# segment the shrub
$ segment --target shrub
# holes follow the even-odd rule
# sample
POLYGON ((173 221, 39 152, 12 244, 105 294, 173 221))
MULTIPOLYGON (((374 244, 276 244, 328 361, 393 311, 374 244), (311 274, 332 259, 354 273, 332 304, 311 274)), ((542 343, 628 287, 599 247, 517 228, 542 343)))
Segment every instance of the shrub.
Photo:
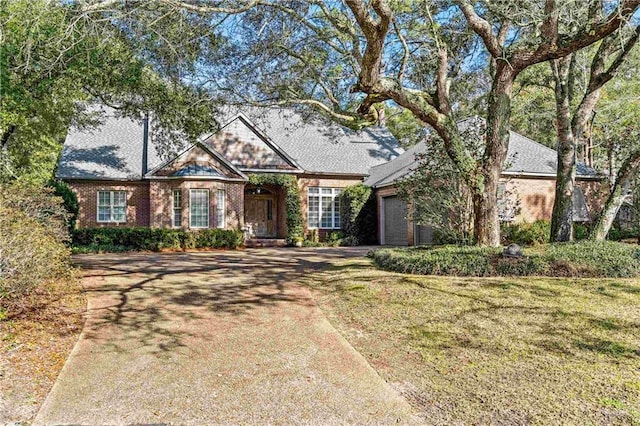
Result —
POLYGON ((523 246, 539 245, 548 242, 550 235, 550 222, 546 220, 539 220, 532 223, 504 224, 501 227, 501 234, 502 240, 504 245, 513 244, 517 244, 523 246))
POLYGON ((101 251, 105 252, 120 251, 157 251, 166 249, 225 248, 237 248, 243 244, 244 238, 242 231, 236 230, 212 229, 193 231, 186 231, 162 228, 85 228, 74 231, 73 238, 74 252, 80 252, 101 251))
POLYGON ((637 228, 622 228, 618 226, 613 226, 610 230, 606 238, 613 241, 619 241, 627 239, 636 239, 640 237, 640 230, 637 228))
POLYGON ((574 239, 577 240, 584 240, 588 238, 590 230, 590 227, 586 224, 578 223, 574 223, 574 239))
POLYGON ((520 258, 503 257, 500 248, 449 246, 429 248, 425 247, 415 248, 385 249, 376 250, 372 255, 377 265, 385 269, 403 273, 466 276, 523 276, 532 275, 598 277, 631 277, 640 276, 640 248, 636 246, 608 241, 581 241, 569 243, 557 243, 540 246, 520 258))
POLYGON ((439 245, 470 245, 472 242, 472 236, 465 232, 445 227, 434 228, 433 235, 433 244, 438 246, 439 245))
POLYGON ((74 230, 79 210, 79 205, 76 194, 71 189, 65 182, 55 179, 49 181, 48 187, 52 188, 54 194, 63 200, 63 205, 68 214, 67 218, 68 230, 70 234, 74 230))
POLYGON ((374 258, 377 264, 382 268, 405 273, 435 275, 480 276, 491 275, 491 261, 490 256, 496 254, 498 249, 467 246, 443 246, 435 248, 426 247, 399 249, 382 249, 374 252, 374 258))
POLYGON ((375 197, 371 188, 361 183, 345 188, 340 195, 340 210, 342 225, 342 230, 349 239, 350 245, 365 244, 372 244, 377 242, 377 215, 375 197))
POLYGON ((50 189, 15 183, 0 186, 0 311, 10 303, 17 303, 20 298, 47 281, 70 276, 69 251, 65 244, 68 239, 66 219, 66 212, 59 197, 53 196, 50 189))
POLYGON ((329 246, 333 246, 334 247, 342 245, 345 235, 343 232, 338 231, 334 231, 327 234, 324 242, 329 246))
POLYGON ((568 275, 582 275, 596 277, 632 277, 640 275, 640 247, 632 245, 610 241, 599 241, 585 240, 587 241, 549 244, 544 257, 557 269, 561 269, 569 265, 568 275))

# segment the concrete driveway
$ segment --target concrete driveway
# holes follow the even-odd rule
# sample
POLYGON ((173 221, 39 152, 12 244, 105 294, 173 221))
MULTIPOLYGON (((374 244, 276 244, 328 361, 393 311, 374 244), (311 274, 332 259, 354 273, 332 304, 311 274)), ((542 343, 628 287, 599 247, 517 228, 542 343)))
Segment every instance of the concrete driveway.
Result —
POLYGON ((350 256, 362 256, 366 250, 359 248, 267 249, 189 253, 89 255, 76 258, 85 273, 84 283, 88 291, 88 316, 83 333, 33 424, 384 424, 413 422, 408 404, 367 363, 331 325, 314 302, 308 289, 296 283, 302 275, 350 256))

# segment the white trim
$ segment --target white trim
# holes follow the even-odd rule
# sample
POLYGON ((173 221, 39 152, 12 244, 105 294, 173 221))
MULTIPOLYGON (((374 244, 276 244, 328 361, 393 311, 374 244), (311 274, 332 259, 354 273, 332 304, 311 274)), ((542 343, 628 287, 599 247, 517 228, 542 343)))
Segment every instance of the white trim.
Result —
POLYGON ((232 178, 217 177, 209 176, 152 176, 143 178, 146 180, 195 180, 214 181, 231 182, 246 183, 248 179, 232 178))
MULTIPOLYGON (((505 171, 501 172, 501 176, 522 177, 544 178, 548 178, 557 179, 557 174, 547 173, 522 172, 505 171)), ((577 174, 576 177, 577 180, 601 180, 605 177, 601 176, 581 175, 577 174)))
POLYGON ((215 207, 216 217, 216 228, 221 229, 226 229, 226 189, 216 189, 216 203, 215 207), (219 214, 220 210, 223 218, 219 221, 219 214), (222 198, 220 198, 220 194, 222 194, 222 198))
POLYGON ((126 190, 101 189, 96 191, 96 223, 114 223, 118 224, 127 222, 128 194, 126 190), (114 207, 124 207, 124 220, 122 221, 113 220, 114 213, 113 212, 114 207), (124 193, 124 197, 125 201, 124 206, 114 206, 114 193, 118 192, 124 193), (105 193, 109 193, 109 206, 100 206, 100 194, 101 192, 105 193), (100 207, 109 207, 109 220, 100 220, 100 207))
POLYGON ((190 188, 189 191, 189 228, 196 229, 208 229, 210 226, 210 198, 209 189, 201 188, 190 188), (192 217, 193 212, 192 207, 193 209, 193 200, 192 196, 195 191, 206 191, 207 197, 206 208, 207 206, 207 212, 206 216, 207 222, 206 226, 193 226, 192 222, 193 216, 192 217))
POLYGON ((172 192, 172 228, 182 228, 183 219, 182 214, 183 216, 184 209, 183 205, 184 205, 183 201, 182 189, 173 189, 172 192), (180 223, 176 224, 175 220, 176 214, 176 206, 175 197, 176 193, 180 194, 180 208, 179 206, 180 213, 180 223))
POLYGON ((241 171, 248 173, 266 173, 289 174, 301 174, 306 173, 302 170, 292 169, 265 169, 245 168, 240 168, 241 171))

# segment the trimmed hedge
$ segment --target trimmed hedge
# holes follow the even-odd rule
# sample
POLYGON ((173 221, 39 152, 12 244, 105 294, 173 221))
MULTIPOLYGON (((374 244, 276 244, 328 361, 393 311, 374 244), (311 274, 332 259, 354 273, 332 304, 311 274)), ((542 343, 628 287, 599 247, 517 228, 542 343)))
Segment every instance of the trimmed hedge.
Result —
POLYGON ((586 277, 640 277, 640 247, 627 244, 608 241, 581 241, 579 242, 550 244, 526 251, 524 256, 520 258, 503 257, 501 248, 454 246, 384 249, 374 251, 371 255, 379 267, 389 270, 405 273, 432 275, 475 276, 527 276, 532 275, 586 277))
POLYGON ((150 251, 211 248, 229 248, 234 249, 243 245, 244 241, 243 231, 237 230, 211 229, 192 231, 185 231, 173 229, 136 227, 132 228, 85 228, 74 231, 72 240, 74 252, 150 251))

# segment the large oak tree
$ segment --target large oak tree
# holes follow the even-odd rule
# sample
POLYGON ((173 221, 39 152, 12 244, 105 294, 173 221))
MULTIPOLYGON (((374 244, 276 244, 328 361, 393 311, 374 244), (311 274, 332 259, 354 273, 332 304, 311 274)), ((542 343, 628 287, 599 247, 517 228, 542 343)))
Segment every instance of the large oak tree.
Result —
MULTIPOLYGON (((469 0, 435 1, 350 0, 326 2, 318 0, 286 1, 251 0, 242 2, 158 0, 163 6, 175 8, 175 12, 210 17, 211 30, 229 43, 198 66, 199 79, 210 82, 210 89, 250 104, 294 104, 312 107, 341 122, 356 127, 374 123, 379 119, 380 103, 391 101, 410 112, 440 135, 444 149, 472 194, 475 220, 474 233, 479 245, 498 245, 500 241, 497 200, 497 189, 508 146, 512 92, 515 79, 522 71, 535 64, 565 57, 612 34, 634 14, 640 4, 640 0, 622 0, 618 2, 541 0, 528 2, 477 1, 469 0), (470 93, 459 88, 469 82, 468 74, 482 62, 490 64, 486 90, 478 85, 475 95, 485 97, 486 124, 485 145, 479 157, 468 152, 457 125, 459 105, 470 93)), ((111 7, 119 2, 104 0, 89 3, 92 8, 111 7)))

